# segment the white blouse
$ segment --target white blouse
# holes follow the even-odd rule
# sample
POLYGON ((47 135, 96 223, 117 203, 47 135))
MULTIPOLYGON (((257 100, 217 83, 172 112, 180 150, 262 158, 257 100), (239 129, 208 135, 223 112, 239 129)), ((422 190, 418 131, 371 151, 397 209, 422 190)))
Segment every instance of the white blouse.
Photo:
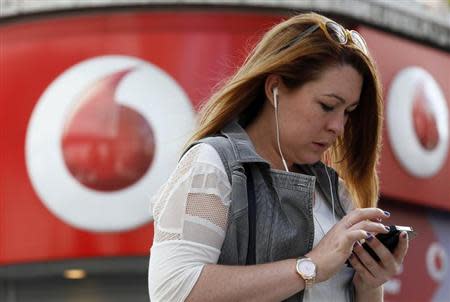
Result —
MULTIPOLYGON (((153 199, 151 203, 151 209, 154 219, 154 239, 151 251, 149 267, 149 294, 152 302, 163 301, 184 301, 189 294, 198 279, 205 264, 217 264, 227 227, 230 202, 231 185, 220 157, 215 149, 207 144, 198 144, 190 149, 183 157, 170 177, 153 199)), ((344 267, 340 272, 327 281, 317 284, 311 289, 305 293, 304 301, 347 301, 345 287, 352 275, 352 271, 344 267)), ((315 205, 313 209, 315 229, 314 247, 333 225, 332 211, 325 204, 320 194, 316 191, 315 205)), ((341 180, 339 194, 346 211, 353 208, 351 201, 341 180)))

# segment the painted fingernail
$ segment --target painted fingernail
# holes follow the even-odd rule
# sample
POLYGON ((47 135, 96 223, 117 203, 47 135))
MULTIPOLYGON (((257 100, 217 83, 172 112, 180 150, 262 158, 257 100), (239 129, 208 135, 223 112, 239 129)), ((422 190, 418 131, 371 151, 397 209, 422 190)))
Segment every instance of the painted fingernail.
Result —
POLYGON ((402 232, 401 235, 402 238, 405 239, 407 238, 407 233, 406 232, 402 232))
POLYGON ((370 233, 368 233, 367 240, 368 242, 369 240, 369 242, 373 240, 374 236, 370 233))
POLYGON ((385 229, 388 231, 390 231, 390 227, 389 226, 385 226, 385 229))
POLYGON ((390 217, 390 212, 386 211, 384 211, 385 216, 390 217))

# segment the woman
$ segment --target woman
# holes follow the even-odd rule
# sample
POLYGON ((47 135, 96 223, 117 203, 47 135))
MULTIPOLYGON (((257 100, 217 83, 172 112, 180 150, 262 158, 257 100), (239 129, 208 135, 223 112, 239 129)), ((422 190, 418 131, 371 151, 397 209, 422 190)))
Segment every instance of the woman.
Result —
POLYGON ((202 110, 199 127, 175 171, 154 200, 155 235, 151 254, 149 272, 149 286, 151 301, 383 301, 382 284, 398 272, 408 247, 407 234, 402 232, 398 248, 391 254, 373 235, 387 232, 382 220, 389 217, 389 213, 377 208, 378 182, 376 171, 381 141, 382 109, 381 89, 374 63, 361 36, 318 14, 310 13, 293 17, 270 29, 250 54, 242 66, 207 103, 202 110), (380 262, 374 261, 359 243, 366 240, 380 258, 380 262))

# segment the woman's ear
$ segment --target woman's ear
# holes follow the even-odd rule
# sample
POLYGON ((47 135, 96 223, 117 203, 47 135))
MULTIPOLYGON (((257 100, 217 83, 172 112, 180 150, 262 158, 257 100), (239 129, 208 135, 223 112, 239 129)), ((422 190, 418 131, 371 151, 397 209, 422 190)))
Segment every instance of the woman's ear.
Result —
POLYGON ((278 104, 276 104, 275 99, 278 99, 278 94, 280 89, 281 79, 279 75, 271 74, 266 78, 265 83, 265 94, 266 98, 273 107, 275 108, 278 104))

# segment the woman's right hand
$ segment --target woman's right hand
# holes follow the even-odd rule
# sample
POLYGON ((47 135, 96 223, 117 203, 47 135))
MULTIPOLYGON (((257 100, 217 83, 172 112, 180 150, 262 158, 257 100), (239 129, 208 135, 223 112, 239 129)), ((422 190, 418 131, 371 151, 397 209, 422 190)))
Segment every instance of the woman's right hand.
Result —
POLYGON ((352 252, 355 242, 374 236, 378 233, 388 233, 388 231, 382 223, 376 222, 389 217, 390 214, 378 208, 359 208, 351 211, 332 227, 329 231, 321 240, 306 256, 311 258, 316 265, 317 269, 316 282, 321 282, 328 279, 338 272, 350 256, 352 252))

